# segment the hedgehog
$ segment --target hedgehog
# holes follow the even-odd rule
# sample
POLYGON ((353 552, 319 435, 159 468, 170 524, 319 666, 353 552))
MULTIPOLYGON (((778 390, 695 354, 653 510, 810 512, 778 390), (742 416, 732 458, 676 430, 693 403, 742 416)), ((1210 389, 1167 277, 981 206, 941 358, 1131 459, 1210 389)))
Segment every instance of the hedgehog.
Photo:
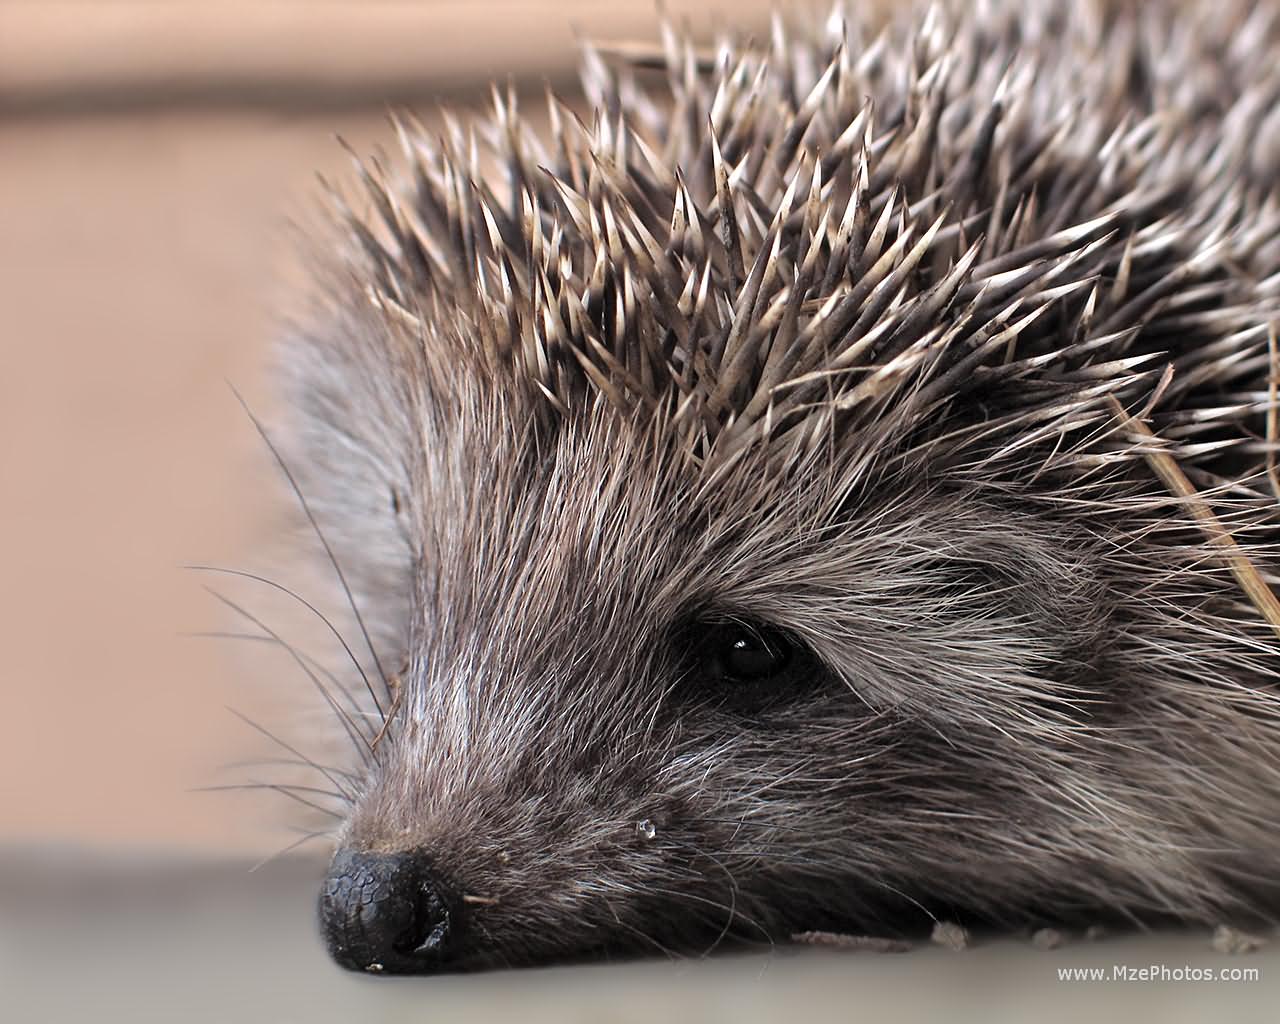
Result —
POLYGON ((312 286, 279 354, 289 420, 278 453, 351 610, 346 675, 322 687, 353 752, 346 768, 311 762, 342 809, 318 913, 330 954, 349 969, 403 973, 463 970, 597 956, 704 953, 725 943, 776 943, 803 931, 907 936, 941 918, 1010 929, 1046 923, 1274 921, 1280 913, 1280 481, 1277 473, 1280 294, 1280 16, 1243 0, 1158 4, 989 1, 906 7, 885 22, 839 7, 828 18, 777 18, 766 40, 730 37, 706 49, 669 24, 654 44, 583 45, 584 115, 547 90, 545 115, 521 116, 515 89, 494 87, 491 112, 430 132, 409 114, 392 118, 402 156, 361 159, 309 251, 312 286))

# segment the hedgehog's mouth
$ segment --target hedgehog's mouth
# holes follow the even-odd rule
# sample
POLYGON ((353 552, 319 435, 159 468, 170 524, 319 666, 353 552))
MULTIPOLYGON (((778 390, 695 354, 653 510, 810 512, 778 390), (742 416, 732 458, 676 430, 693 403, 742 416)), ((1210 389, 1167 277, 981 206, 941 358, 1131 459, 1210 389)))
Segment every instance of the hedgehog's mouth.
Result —
MULTIPOLYGON (((332 860, 317 906, 322 935, 331 957, 343 968, 377 974, 437 974, 570 963, 630 960, 658 954, 670 956, 771 949, 790 940, 796 931, 844 932, 853 922, 819 914, 816 920, 805 914, 804 927, 788 927, 783 915, 765 922, 757 906, 751 916, 735 916, 732 905, 725 905, 726 915, 695 913, 677 901, 662 901, 655 893, 647 913, 632 907, 652 928, 629 925, 611 910, 608 921, 567 921, 561 930, 543 926, 540 934, 513 935, 509 927, 483 921, 489 902, 462 897, 451 879, 445 879, 429 855, 419 850, 380 852, 340 849, 332 860)), ((714 902, 704 897, 693 897, 708 907, 714 902)))
POLYGON ((346 969, 381 974, 417 974, 465 972, 502 967, 535 966, 539 964, 629 959, 648 955, 772 945, 776 938, 764 935, 754 922, 749 930, 705 921, 685 921, 665 941, 634 928, 594 930, 584 924, 580 936, 565 934, 525 935, 505 943, 488 930, 473 911, 484 911, 484 905, 473 907, 433 865, 431 858, 421 851, 371 852, 342 849, 334 856, 320 894, 318 909, 322 935, 332 959, 346 969))

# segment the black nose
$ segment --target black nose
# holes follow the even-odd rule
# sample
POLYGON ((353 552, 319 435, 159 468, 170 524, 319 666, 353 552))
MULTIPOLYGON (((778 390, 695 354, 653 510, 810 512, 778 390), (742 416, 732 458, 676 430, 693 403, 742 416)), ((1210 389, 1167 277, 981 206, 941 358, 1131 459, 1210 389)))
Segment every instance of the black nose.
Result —
POLYGON ((331 955, 340 965, 354 970, 417 973, 442 970, 455 948, 460 924, 456 903, 420 853, 366 853, 340 850, 333 859, 319 901, 321 927, 331 955))

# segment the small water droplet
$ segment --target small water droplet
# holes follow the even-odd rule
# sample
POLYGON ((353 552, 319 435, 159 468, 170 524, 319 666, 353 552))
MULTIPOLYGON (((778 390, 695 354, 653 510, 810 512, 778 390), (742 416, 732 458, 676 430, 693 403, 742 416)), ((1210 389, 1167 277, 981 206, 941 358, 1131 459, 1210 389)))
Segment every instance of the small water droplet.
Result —
POLYGON ((641 820, 637 825, 637 832, 640 837, 645 840, 651 840, 655 838, 657 833, 656 825, 649 819, 641 820))

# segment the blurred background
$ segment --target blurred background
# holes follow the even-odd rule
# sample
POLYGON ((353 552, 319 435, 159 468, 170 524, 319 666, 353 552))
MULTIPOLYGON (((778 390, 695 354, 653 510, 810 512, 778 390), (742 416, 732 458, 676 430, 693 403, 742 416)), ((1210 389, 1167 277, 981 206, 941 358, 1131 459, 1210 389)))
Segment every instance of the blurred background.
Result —
MULTIPOLYGON (((230 629, 233 622, 184 562, 264 570, 282 499, 275 470, 227 382, 267 417, 273 406, 266 359, 296 272, 291 220, 306 220, 317 204, 316 172, 341 179, 350 162, 335 135, 363 154, 392 141, 387 109, 408 106, 434 124, 439 106, 483 108, 490 79, 513 80, 534 110, 545 82, 576 103, 576 37, 621 41, 657 38, 653 0, 422 0, 393 3, 220 0, 0 0, 0 617, 4 635, 0 724, 0 986, 13 1020, 60 1019, 92 1012, 158 1019, 334 1020, 422 1005, 413 984, 343 977, 326 963, 309 922, 320 847, 247 875, 248 867, 295 840, 288 803, 263 793, 191 793, 192 788, 245 780, 236 763, 271 751, 227 706, 273 728, 287 729, 305 695, 287 661, 255 646, 187 634, 230 629)), ((906 1005, 986 1020, 994 1007, 1043 1019, 1077 1019, 1084 1006, 1140 993, 1056 984, 1052 966, 1083 956, 1110 963, 1115 950, 1048 961, 1026 948, 1001 946, 965 967, 944 951, 926 949, 918 960, 748 959, 696 974, 687 966, 578 969, 570 992, 555 971, 480 982, 449 978, 428 983, 442 1019, 722 1019, 767 1019, 803 1006, 822 1018, 863 1011, 896 1014, 906 1005)), ((664 0, 667 11, 706 38, 728 21, 742 34, 768 32, 764 0, 664 0)), ((1260 984, 1239 986, 1238 1020, 1274 1004, 1280 963, 1270 956, 1260 984)), ((1213 996, 1176 985, 1146 988, 1170 1014, 1215 1006, 1213 996)), ((1169 956, 1203 956, 1204 942, 1178 939, 1169 956)))
MULTIPOLYGON (((23 785, 0 785, 0 842, 263 853, 281 836, 271 800, 193 796, 187 788, 219 782, 218 766, 261 748, 261 740, 223 708, 228 704, 267 724, 298 694, 276 684, 269 655, 181 634, 227 625, 227 617, 182 563, 199 562, 261 569, 279 480, 228 381, 265 417, 272 411, 264 360, 288 300, 297 242, 288 222, 307 219, 318 206, 317 172, 340 180, 351 165, 337 135, 362 154, 394 143, 386 112, 403 105, 436 122, 438 105, 477 110, 487 103, 489 80, 510 78, 528 94, 524 107, 542 109, 543 82, 576 101, 576 38, 656 39, 654 3, 433 0, 393 3, 208 0, 4 0, 0 5, 0 294, 5 359, 0 374, 0 466, 5 498, 0 543, 0 621, 5 622, 5 713, 0 716, 0 778, 23 785)), ((666 4, 705 36, 724 13, 695 1, 666 4)), ((727 9, 745 30, 767 25, 764 2, 733 0, 727 9)))

